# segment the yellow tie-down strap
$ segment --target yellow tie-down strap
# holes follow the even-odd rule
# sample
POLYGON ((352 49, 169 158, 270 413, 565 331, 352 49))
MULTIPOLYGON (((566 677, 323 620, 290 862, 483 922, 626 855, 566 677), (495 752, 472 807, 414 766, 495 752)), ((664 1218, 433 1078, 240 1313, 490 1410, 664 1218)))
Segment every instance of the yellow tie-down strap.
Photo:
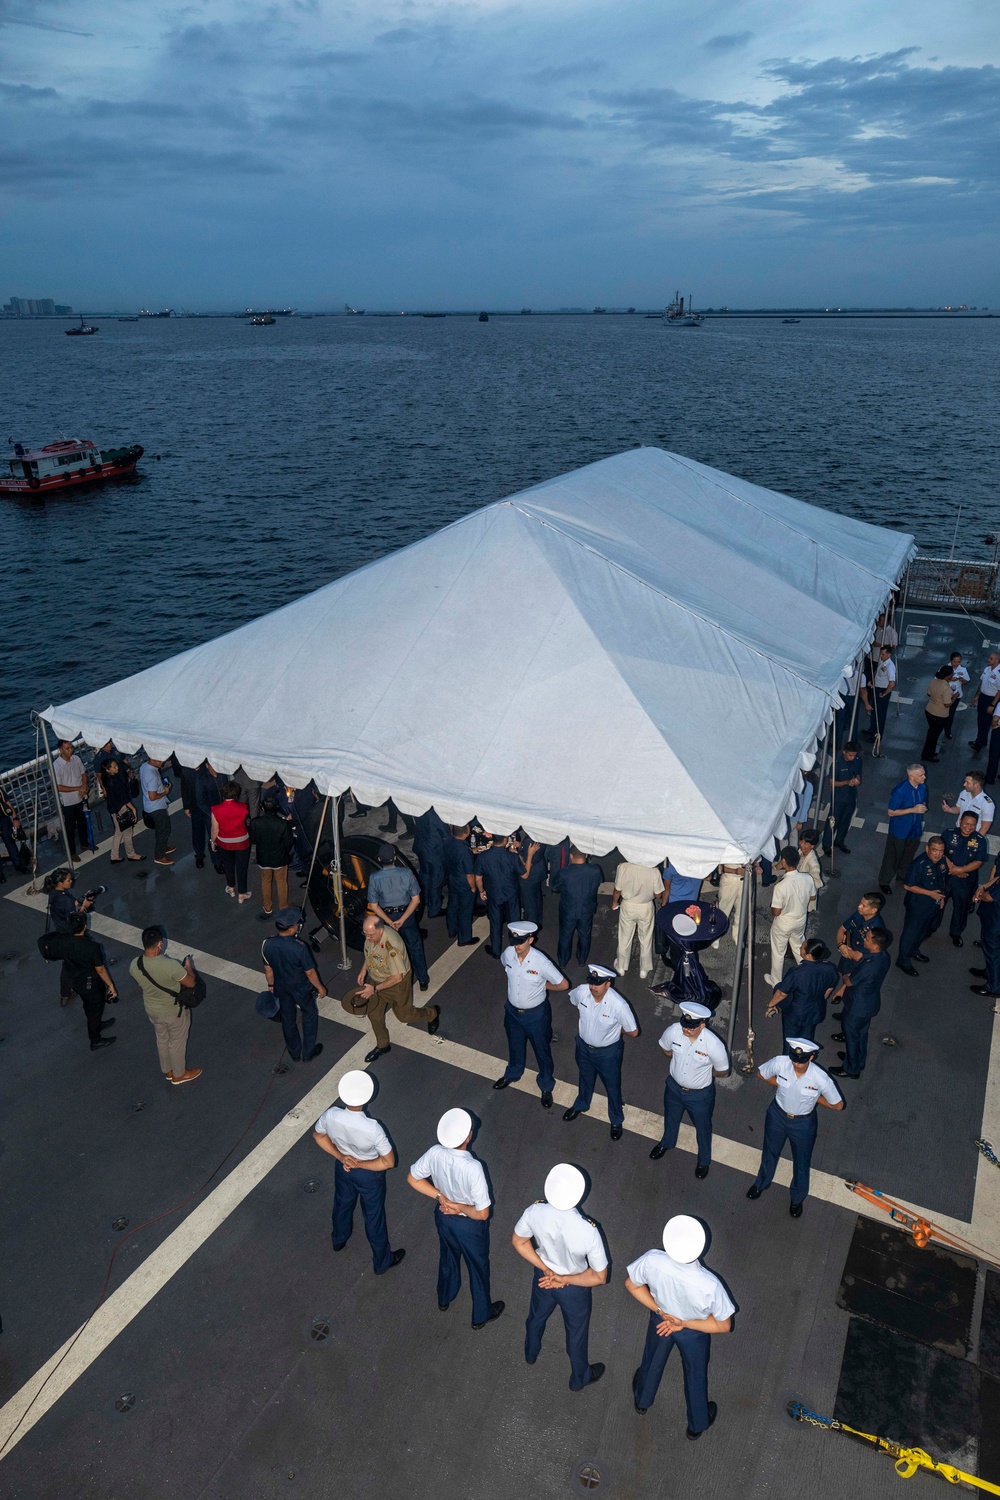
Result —
POLYGON ((895 1470, 901 1478, 910 1478, 921 1469, 936 1473, 952 1484, 967 1484, 987 1493, 1000 1496, 1000 1487, 947 1464, 936 1462, 930 1455, 920 1448, 902 1446, 876 1435, 863 1432, 837 1420, 814 1413, 799 1402, 791 1401, 785 1406, 790 1418, 827 1430, 841 1432, 865 1442, 893 1457, 895 1470))

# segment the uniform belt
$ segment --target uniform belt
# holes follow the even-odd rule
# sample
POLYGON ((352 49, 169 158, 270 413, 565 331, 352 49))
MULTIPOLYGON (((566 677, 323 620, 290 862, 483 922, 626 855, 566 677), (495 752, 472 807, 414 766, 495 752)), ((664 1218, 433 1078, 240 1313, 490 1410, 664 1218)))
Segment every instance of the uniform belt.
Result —
POLYGON ((397 915, 406 910, 406 906, 388 906, 383 908, 389 914, 397 915))

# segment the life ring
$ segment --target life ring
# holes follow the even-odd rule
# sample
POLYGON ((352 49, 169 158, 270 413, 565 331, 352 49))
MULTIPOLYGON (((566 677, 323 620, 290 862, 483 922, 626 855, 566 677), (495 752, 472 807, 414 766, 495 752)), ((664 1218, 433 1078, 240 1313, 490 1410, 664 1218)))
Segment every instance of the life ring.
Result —
POLYGON ((38 489, 40 486, 40 482, 38 478, 33 477, 28 479, 29 488, 34 489, 38 489))

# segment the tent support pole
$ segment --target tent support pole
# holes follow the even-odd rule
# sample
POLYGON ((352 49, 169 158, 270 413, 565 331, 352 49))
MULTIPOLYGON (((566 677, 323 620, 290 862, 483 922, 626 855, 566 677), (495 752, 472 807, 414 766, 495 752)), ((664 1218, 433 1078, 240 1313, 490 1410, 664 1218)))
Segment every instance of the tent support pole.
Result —
POLYGON ((817 820, 820 816, 824 785, 829 759, 829 754, 833 729, 833 720, 824 739, 823 748, 820 760, 820 771, 816 793, 816 800, 815 809, 817 820))
POLYGON ((731 990, 731 1001, 727 1032, 727 1048, 731 1056, 741 983, 744 953, 748 927, 748 905, 750 881, 750 864, 745 864, 742 888, 739 906, 738 923, 735 941, 735 956, 734 971, 731 990))
POLYGON ((48 739, 45 720, 39 716, 39 720, 52 787, 66 856, 67 867, 72 870, 73 862, 63 810, 58 788, 53 760, 48 739))
MULTIPOLYGON (((902 603, 900 613, 900 626, 898 631, 899 643, 897 654, 901 651, 904 644, 905 615, 907 606, 910 564, 908 561, 904 577, 902 603)), ((900 705, 898 699, 898 690, 899 684, 897 679, 897 715, 900 711, 900 705)), ((895 608, 895 598, 893 594, 893 612, 895 608)))
POLYGON ((747 1058, 742 1070, 746 1075, 754 1072, 753 1045, 755 1038, 752 1024, 755 935, 756 925, 756 867, 752 865, 747 869, 746 882, 749 890, 747 940, 745 949, 746 955, 747 983, 747 1058))
POLYGON ((341 796, 334 798, 334 808, 333 827, 335 858, 334 880, 339 919, 339 937, 341 956, 338 967, 342 970, 348 970, 353 966, 347 954, 345 908, 344 907, 341 859, 340 822, 340 810, 341 796))
POLYGON ((830 835, 830 868, 829 873, 831 877, 838 877, 840 873, 835 870, 835 848, 834 843, 836 823, 835 792, 836 766, 836 712, 830 726, 831 746, 830 795, 830 805, 828 817, 828 827, 830 835))
POLYGON ((847 735, 847 740, 853 740, 855 735, 863 671, 863 655, 857 663, 856 672, 857 677, 849 727, 847 735))

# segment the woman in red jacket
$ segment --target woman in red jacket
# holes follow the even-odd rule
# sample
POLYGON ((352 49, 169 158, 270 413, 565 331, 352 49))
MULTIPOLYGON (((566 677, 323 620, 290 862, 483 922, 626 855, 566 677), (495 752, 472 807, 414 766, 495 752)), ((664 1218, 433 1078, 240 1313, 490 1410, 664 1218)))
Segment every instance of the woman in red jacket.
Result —
POLYGON ((247 881, 251 844, 248 826, 249 808, 241 799, 243 789, 234 781, 223 782, 221 789, 223 800, 212 808, 211 833, 211 849, 218 854, 227 880, 226 893, 232 897, 238 893, 239 904, 250 900, 247 881))

